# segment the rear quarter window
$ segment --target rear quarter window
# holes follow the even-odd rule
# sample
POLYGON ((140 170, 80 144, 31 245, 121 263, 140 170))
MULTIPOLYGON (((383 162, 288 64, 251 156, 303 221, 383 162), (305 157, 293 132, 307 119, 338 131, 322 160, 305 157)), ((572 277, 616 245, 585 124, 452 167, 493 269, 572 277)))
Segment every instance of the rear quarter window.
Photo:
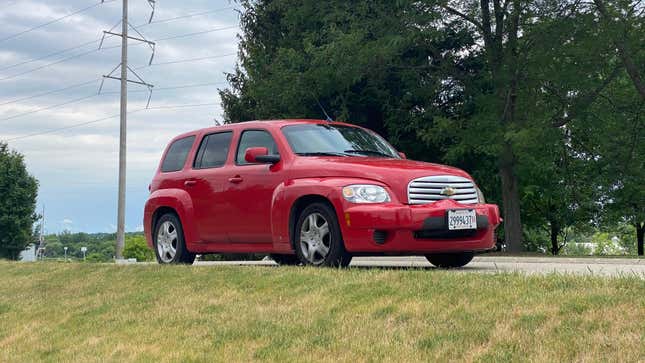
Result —
POLYGON ((191 136, 180 139, 174 141, 169 148, 163 161, 161 167, 161 172, 172 172, 182 170, 195 139, 195 136, 191 136))

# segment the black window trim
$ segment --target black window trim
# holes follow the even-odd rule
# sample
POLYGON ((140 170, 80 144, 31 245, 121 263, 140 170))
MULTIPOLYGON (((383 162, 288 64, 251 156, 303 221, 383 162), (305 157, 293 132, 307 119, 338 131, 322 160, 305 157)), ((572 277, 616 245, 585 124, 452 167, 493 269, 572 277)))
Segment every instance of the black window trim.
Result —
POLYGON ((195 144, 195 140, 197 139, 197 134, 191 134, 174 140, 168 145, 167 149, 164 154, 159 167, 159 172, 164 174, 171 173, 181 172, 186 168, 186 164, 188 161, 195 144), (175 170, 163 171, 163 165, 171 149, 173 144, 182 140, 188 139, 193 137, 193 140, 183 163, 180 169, 175 170))
MULTIPOLYGON (((227 164, 230 153, 230 147, 234 140, 233 130, 223 130, 221 131, 213 132, 208 134, 204 134, 201 138, 198 148, 197 148, 193 159, 192 168, 194 170, 203 170, 221 168, 227 164), (209 136, 219 134, 223 134, 227 133, 231 134, 231 137, 229 145, 229 150, 224 162, 222 165, 210 167, 196 167, 197 159, 202 146, 209 136)), ((203 152, 202 157, 203 159, 203 152)), ((201 166, 201 159, 200 164, 201 166)))
POLYGON ((279 149, 278 142, 277 144, 276 139, 272 133, 268 129, 260 128, 247 128, 249 129, 244 129, 240 131, 237 141, 236 151, 234 157, 234 162, 236 166, 242 166, 240 167, 249 166, 268 165, 264 163, 251 163, 239 164, 237 158, 241 144, 242 138, 245 132, 250 131, 263 131, 269 134, 275 144, 277 149, 279 149))

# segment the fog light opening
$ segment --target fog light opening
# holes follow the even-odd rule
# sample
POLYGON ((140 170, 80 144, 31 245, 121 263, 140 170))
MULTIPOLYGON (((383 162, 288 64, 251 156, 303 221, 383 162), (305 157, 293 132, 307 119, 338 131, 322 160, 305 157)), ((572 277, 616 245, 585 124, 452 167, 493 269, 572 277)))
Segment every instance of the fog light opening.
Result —
POLYGON ((386 242, 387 238, 388 235, 386 231, 380 230, 375 230, 373 236, 374 242, 380 245, 384 244, 386 242))

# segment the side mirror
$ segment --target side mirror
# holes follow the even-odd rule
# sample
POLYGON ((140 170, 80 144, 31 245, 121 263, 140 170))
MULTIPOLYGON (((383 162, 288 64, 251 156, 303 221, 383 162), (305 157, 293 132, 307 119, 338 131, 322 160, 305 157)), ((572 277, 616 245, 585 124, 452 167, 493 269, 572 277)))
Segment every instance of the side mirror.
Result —
POLYGON ((280 161, 280 155, 269 155, 267 147, 252 147, 245 150, 245 161, 249 163, 269 163, 274 164, 280 161))
POLYGON ((405 153, 404 152, 400 152, 399 150, 398 155, 403 159, 407 159, 407 157, 405 153))

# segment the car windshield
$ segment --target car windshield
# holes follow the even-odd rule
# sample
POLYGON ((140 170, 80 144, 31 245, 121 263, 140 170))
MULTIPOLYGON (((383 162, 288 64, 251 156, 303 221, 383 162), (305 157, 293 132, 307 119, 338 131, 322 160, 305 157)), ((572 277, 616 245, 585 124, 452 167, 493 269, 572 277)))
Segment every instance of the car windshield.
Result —
POLYGON ((396 150, 388 143, 383 138, 372 132, 367 131, 361 128, 342 125, 330 124, 300 124, 298 125, 285 126, 282 131, 295 154, 303 156, 354 156, 400 158, 396 150))

